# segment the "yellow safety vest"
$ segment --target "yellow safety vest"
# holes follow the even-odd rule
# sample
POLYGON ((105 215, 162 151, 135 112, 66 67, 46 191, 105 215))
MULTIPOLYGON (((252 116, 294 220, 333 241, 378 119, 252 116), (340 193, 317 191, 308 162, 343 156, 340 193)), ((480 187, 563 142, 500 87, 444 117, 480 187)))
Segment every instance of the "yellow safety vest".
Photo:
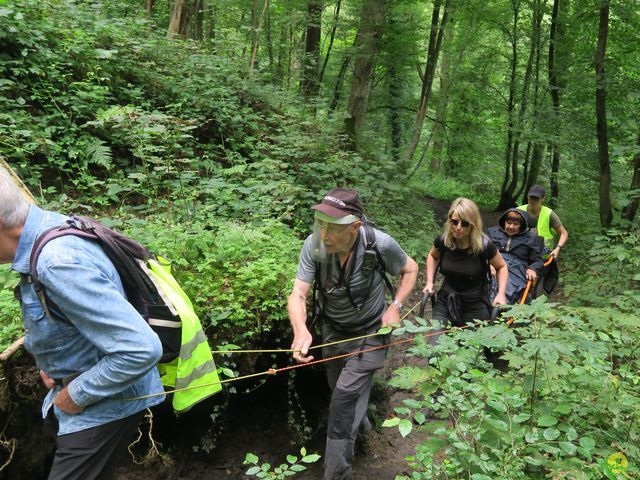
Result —
POLYGON ((161 363, 157 364, 163 385, 172 389, 189 389, 173 393, 172 406, 177 413, 186 411, 200 401, 221 391, 222 389, 210 348, 200 322, 193 308, 191 301, 171 274, 169 262, 152 260, 147 261, 148 273, 156 285, 160 294, 164 296, 168 304, 174 307, 182 322, 182 336, 179 356, 169 363, 161 363))
MULTIPOLYGON (((548 207, 542 206, 538 219, 536 228, 538 235, 544 238, 545 247, 549 249, 553 249, 554 245, 555 234, 555 230, 550 226, 550 219, 552 210, 548 207)), ((517 207, 518 209, 523 211, 527 211, 528 205, 524 205, 517 207)))

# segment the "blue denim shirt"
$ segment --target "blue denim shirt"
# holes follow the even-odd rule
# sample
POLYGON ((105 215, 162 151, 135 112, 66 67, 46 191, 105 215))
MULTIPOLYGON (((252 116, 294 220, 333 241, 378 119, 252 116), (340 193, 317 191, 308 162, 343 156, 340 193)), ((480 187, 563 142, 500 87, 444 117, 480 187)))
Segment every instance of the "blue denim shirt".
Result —
MULTIPOLYGON (((64 236, 53 240, 44 247, 38 260, 37 269, 38 277, 51 301, 57 305, 68 321, 47 316, 32 284, 25 283, 21 286, 23 319, 25 330, 25 347, 35 358, 37 366, 53 378, 61 379, 70 375, 81 374, 67 386, 72 400, 85 408, 80 414, 70 415, 53 406, 59 425, 58 435, 68 434, 124 418, 164 400, 164 395, 138 400, 126 400, 132 398, 164 391, 155 365, 163 352, 157 336, 126 299, 118 273, 100 246, 89 240, 73 236, 64 236)), ((30 271, 30 254, 36 238, 46 229, 63 223, 68 217, 31 206, 19 242, 12 269, 27 275, 30 271)), ((48 393, 43 403, 42 413, 44 418, 52 405, 55 396, 62 386, 58 385, 48 393)))

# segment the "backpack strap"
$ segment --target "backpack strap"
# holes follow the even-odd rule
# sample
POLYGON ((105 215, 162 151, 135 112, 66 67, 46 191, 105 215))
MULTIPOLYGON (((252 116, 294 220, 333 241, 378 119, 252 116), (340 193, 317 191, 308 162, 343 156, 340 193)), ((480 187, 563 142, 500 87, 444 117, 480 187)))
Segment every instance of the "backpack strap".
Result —
POLYGON ((374 229, 369 223, 365 223, 363 227, 365 232, 365 238, 366 242, 365 247, 365 252, 370 251, 374 251, 376 255, 376 261, 374 264, 374 269, 378 271, 382 277, 389 292, 392 297, 395 297, 395 289, 388 277, 386 273, 386 264, 377 246, 377 242, 374 229))
POLYGON ((22 282, 27 283, 32 283, 36 293, 41 303, 46 314, 52 318, 52 308, 56 317, 61 319, 64 323, 70 323, 56 304, 49 299, 41 283, 39 282, 37 274, 37 263, 40 255, 43 249, 50 241, 63 236, 74 235, 92 240, 96 240, 96 236, 86 232, 72 228, 73 220, 67 220, 63 225, 47 229, 41 234, 37 238, 32 248, 30 256, 30 275, 23 275, 22 282))

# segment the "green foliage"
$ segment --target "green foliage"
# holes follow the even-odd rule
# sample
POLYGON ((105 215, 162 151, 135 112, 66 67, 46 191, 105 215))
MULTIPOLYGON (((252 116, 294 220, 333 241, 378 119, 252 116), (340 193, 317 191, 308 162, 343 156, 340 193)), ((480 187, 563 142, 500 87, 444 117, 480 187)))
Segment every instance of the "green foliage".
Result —
POLYGON ((245 472, 245 475, 269 479, 282 480, 306 470, 305 464, 315 463, 320 459, 320 455, 316 454, 307 454, 305 447, 300 450, 301 459, 293 455, 287 455, 287 463, 283 463, 276 467, 272 467, 269 463, 263 463, 259 465, 259 457, 251 453, 247 453, 243 463, 246 465, 254 465, 245 472))
POLYGON ((13 287, 18 284, 19 279, 17 274, 9 271, 8 265, 3 265, 0 269, 0 351, 2 351, 21 335, 22 331, 22 326, 19 303, 14 299, 13 292, 13 287))
MULTIPOLYGON (((633 314, 614 313, 606 308, 575 308, 554 306, 539 298, 530 306, 520 306, 505 314, 516 318, 520 325, 516 332, 505 325, 485 326, 475 331, 457 330, 441 338, 435 347, 419 337, 410 353, 429 359, 421 382, 419 369, 402 369, 393 381, 404 386, 417 382, 417 394, 395 410, 396 415, 385 422, 385 426, 398 428, 403 437, 416 428, 429 430, 435 437, 420 445, 408 461, 414 473, 396 479, 483 478, 581 478, 585 479, 616 478, 624 473, 629 479, 640 473, 640 429, 637 419, 637 408, 640 403, 640 352, 637 347, 637 339, 640 334, 640 318, 633 314), (483 348, 499 349, 509 366, 506 370, 498 370, 484 359, 483 348), (425 421, 426 414, 441 419, 435 428, 425 421)), ((427 332, 431 327, 405 322, 406 331, 427 332)))
POLYGON ((192 221, 188 225, 175 223, 171 220, 163 218, 133 225, 127 230, 132 236, 142 241, 155 252, 165 255, 173 262, 175 275, 194 303, 195 308, 208 333, 219 342, 241 343, 275 329, 276 333, 284 334, 289 328, 286 319, 286 301, 295 274, 296 262, 301 243, 286 226, 276 222, 265 223, 253 226, 236 222, 214 221, 206 223, 192 221))

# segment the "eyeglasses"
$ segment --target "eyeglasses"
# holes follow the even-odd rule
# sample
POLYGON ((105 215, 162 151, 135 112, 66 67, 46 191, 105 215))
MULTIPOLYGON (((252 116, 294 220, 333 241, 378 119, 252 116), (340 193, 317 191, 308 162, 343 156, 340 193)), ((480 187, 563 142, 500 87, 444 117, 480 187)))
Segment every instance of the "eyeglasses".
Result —
POLYGON ((460 224, 463 228, 467 228, 470 227, 471 223, 467 221, 461 221, 457 219, 451 219, 453 218, 449 219, 450 223, 455 227, 456 227, 460 224))

